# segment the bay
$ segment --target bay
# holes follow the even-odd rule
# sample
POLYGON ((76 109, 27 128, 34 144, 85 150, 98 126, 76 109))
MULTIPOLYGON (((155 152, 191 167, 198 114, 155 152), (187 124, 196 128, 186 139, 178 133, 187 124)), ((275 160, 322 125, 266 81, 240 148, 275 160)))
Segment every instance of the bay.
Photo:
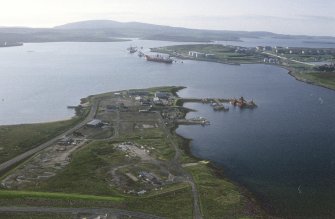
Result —
MULTIPOLYGON (((195 104, 187 104, 186 107, 198 110, 187 115, 188 117, 203 116, 211 120, 211 125, 206 127, 188 126, 180 126, 176 131, 183 136, 192 139, 191 152, 199 158, 209 160, 223 168, 227 176, 244 185, 258 196, 262 202, 276 214, 293 216, 300 215, 330 217, 334 215, 335 179, 335 91, 299 82, 287 74, 287 70, 269 65, 244 65, 238 66, 204 62, 186 61, 170 65, 148 62, 134 55, 127 53, 126 49, 130 44, 144 47, 147 51, 151 47, 179 44, 174 42, 145 41, 136 40, 131 42, 101 43, 60 43, 26 44, 22 47, 0 48, 0 125, 44 122, 70 118, 74 113, 65 106, 78 104, 81 97, 99 93, 134 88, 144 88, 157 86, 174 85, 187 86, 178 94, 184 97, 219 97, 226 98, 243 96, 247 99, 253 99, 259 107, 253 110, 240 110, 230 106, 229 112, 213 112, 209 105, 195 104)), ((243 45, 257 44, 252 39, 249 43, 245 41, 243 45)))

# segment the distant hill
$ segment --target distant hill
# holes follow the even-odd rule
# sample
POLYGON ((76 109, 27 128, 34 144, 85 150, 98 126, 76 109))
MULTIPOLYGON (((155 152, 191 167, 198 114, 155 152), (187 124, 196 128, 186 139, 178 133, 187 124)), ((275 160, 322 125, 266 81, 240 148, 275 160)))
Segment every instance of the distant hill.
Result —
POLYGON ((150 24, 137 22, 121 22, 110 20, 90 20, 86 21, 83 21, 70 23, 54 27, 56 29, 120 29, 118 28, 126 29, 124 28, 133 29, 147 29, 145 30, 152 29, 156 29, 173 28, 167 26, 150 24))
POLYGON ((121 38, 138 38, 152 40, 188 42, 199 42, 222 41, 238 41, 242 38, 258 38, 262 37, 285 38, 299 38, 311 40, 321 39, 318 37, 296 36, 276 34, 268 32, 229 31, 225 30, 208 30, 192 29, 151 24, 136 22, 120 22, 109 20, 88 20, 90 21, 85 21, 70 23, 52 28, 18 28, 0 27, 0 42, 61 42, 65 41, 76 42, 108 42, 125 40, 121 38))
POLYGON ((121 36, 136 37, 147 39, 159 40, 178 41, 207 41, 219 40, 236 41, 243 37, 250 37, 254 38, 256 37, 271 36, 275 34, 268 32, 257 32, 235 31, 213 30, 187 29, 189 28, 175 27, 143 23, 137 22, 120 22, 109 20, 90 20, 88 21, 84 21, 71 23, 55 27, 55 29, 78 30, 101 30, 113 30, 121 36))

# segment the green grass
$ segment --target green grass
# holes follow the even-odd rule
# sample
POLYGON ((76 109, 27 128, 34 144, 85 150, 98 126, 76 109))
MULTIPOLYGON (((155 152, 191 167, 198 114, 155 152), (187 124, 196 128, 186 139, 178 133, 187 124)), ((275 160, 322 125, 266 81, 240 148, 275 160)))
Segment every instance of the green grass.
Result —
POLYGON ((193 214, 192 210, 193 208, 192 196, 191 192, 191 188, 189 186, 180 189, 157 195, 153 196, 145 197, 141 198, 129 199, 126 201, 127 209, 136 211, 140 211, 149 213, 170 218, 191 219, 193 214))
MULTIPOLYGON (((159 87, 155 87, 139 89, 131 89, 127 91, 145 91, 149 92, 149 95, 153 96, 155 92, 169 92, 175 94, 180 90, 181 90, 187 87, 179 86, 163 86, 159 87)), ((86 98, 83 98, 83 101, 91 101, 94 99, 102 99, 107 97, 107 98, 114 94, 115 93, 122 93, 125 91, 114 91, 112 92, 108 92, 100 94, 94 95, 92 95, 86 98)))
MULTIPOLYGON (((60 173, 37 186, 30 189, 35 191, 8 191, 4 190, 0 192, 0 204, 4 202, 11 204, 26 205, 37 205, 41 203, 48 206, 63 206, 70 202, 72 206, 112 206, 129 210, 140 211, 170 218, 192 218, 192 198, 189 184, 178 184, 167 186, 162 190, 154 191, 143 197, 129 196, 125 196, 115 188, 110 186, 106 180, 109 169, 108 167, 112 165, 120 165, 130 163, 124 159, 124 154, 112 148, 116 141, 100 141, 89 143, 88 145, 74 153, 72 158, 72 162, 60 173)), ((155 139, 158 144, 160 139, 155 139)), ((150 164, 140 164, 144 166, 150 164)), ((151 141, 147 139, 142 141, 151 141)))
MULTIPOLYGON (((93 141, 71 154, 71 162, 55 176, 27 188, 28 191, 16 191, 0 190, 0 205, 8 206, 12 205, 25 206, 57 206, 62 207, 66 206, 77 207, 113 207, 149 213, 170 218, 192 218, 193 202, 190 185, 182 183, 164 186, 163 190, 151 191, 145 196, 134 196, 124 195, 122 191, 111 184, 111 177, 109 173, 113 167, 133 163, 138 165, 132 169, 119 169, 119 173, 136 172, 136 168, 149 170, 155 172, 157 167, 146 163, 138 163, 138 157, 131 160, 126 158, 124 153, 114 149, 114 145, 120 142, 129 141, 155 148, 152 152, 152 156, 165 160, 171 159, 174 155, 174 150, 170 145, 170 139, 167 139, 162 129, 157 128, 153 129, 138 129, 126 136, 122 135, 117 139, 110 141, 93 141)), ((249 214, 245 212, 249 199, 240 193, 237 186, 223 179, 217 177, 212 169, 204 165, 199 165, 187 168, 194 176, 200 195, 201 208, 206 218, 248 218, 249 214)), ((36 124, 41 126, 37 131, 27 130, 29 125, 17 128, 23 128, 28 141, 34 141, 28 138, 28 133, 42 132, 41 136, 45 136, 43 125, 50 128, 50 124, 36 124)), ((196 160, 187 155, 187 151, 182 151, 181 162, 193 162, 196 160)), ((186 147, 188 141, 171 134, 173 141, 186 147)), ((160 89, 152 88, 150 92, 161 90, 175 92, 180 87, 168 87, 160 89)), ((36 217, 44 218, 44 214, 36 217)), ((40 135, 34 134, 33 139, 40 135)))
POLYGON ((31 189, 43 191, 62 192, 97 195, 112 196, 118 194, 109 184, 107 180, 109 168, 113 164, 119 165, 126 162, 124 154, 114 149, 112 142, 100 141, 98 142, 93 142, 73 154, 71 163, 62 171, 55 176, 47 180, 32 188, 31 189))
POLYGON ((148 139, 140 140, 140 139, 136 141, 141 144, 145 144, 154 147, 155 149, 151 151, 152 156, 158 158, 156 159, 165 160, 169 160, 173 158, 175 154, 175 152, 171 145, 168 143, 166 139, 148 139))
POLYGON ((221 218, 224 214, 225 218, 245 218, 249 217, 256 218, 262 218, 261 212, 255 204, 253 210, 249 209, 251 205, 251 201, 244 195, 240 192, 238 187, 232 183, 215 175, 214 170, 203 164, 198 164, 200 165, 185 168, 193 175, 200 197, 200 202, 201 210, 205 218, 221 218), (250 212, 255 212, 255 208, 257 213, 257 214, 252 213, 250 212))
POLYGON ((76 117, 70 120, 54 122, 47 123, 33 124, 14 125, 6 126, 0 126, 0 163, 4 162, 30 149, 35 147, 60 134, 73 126, 80 121, 82 117, 76 117))
POLYGON ((99 201, 103 201, 120 202, 124 200, 124 198, 122 197, 102 196, 88 195, 81 194, 61 193, 44 192, 28 191, 20 191, 4 190, 0 190, 0 199, 14 199, 29 198, 48 199, 69 200, 80 200, 99 201))
POLYGON ((71 214, 57 214, 39 213, 30 213, 24 212, 26 213, 1 213, 0 215, 0 219, 51 219, 49 218, 56 219, 75 219, 79 218, 75 215, 71 214))
POLYGON ((204 61, 208 61, 226 63, 242 64, 253 63, 257 63, 261 60, 261 56, 257 53, 249 54, 245 54, 235 53, 235 48, 231 47, 224 46, 219 44, 218 45, 208 44, 196 44, 194 45, 183 45, 163 47, 153 49, 153 51, 158 52, 166 53, 171 55, 175 55, 174 52, 178 53, 182 58, 193 59, 204 61), (209 54, 215 54, 215 57, 207 58, 206 57, 198 58, 189 57, 188 52, 191 51, 195 51, 204 53, 209 54))
MULTIPOLYGON (((174 56, 176 52, 179 58, 189 59, 193 59, 201 61, 209 61, 230 64, 236 64, 261 63, 264 57, 268 56, 257 52, 249 54, 239 54, 234 52, 235 48, 221 45, 207 44, 196 44, 194 45, 181 45, 162 47, 152 49, 152 51, 157 52, 165 53, 174 56), (198 58, 190 57, 188 54, 189 51, 194 51, 206 53, 215 54, 215 58, 198 58)), ((335 72, 330 73, 318 72, 314 72, 313 68, 309 65, 294 62, 289 60, 284 63, 278 66, 289 67, 293 71, 292 75, 297 78, 303 81, 313 83, 317 85, 326 87, 331 89, 335 89, 335 72)), ((328 61, 333 59, 334 57, 330 55, 310 55, 284 54, 280 56, 288 58, 294 58, 295 60, 299 60, 303 62, 318 61, 328 61)), ((275 55, 277 54, 273 52, 268 52, 275 55)))
POLYGON ((317 85, 320 85, 335 90, 335 73, 303 73, 293 72, 292 75, 296 77, 300 80, 301 80, 313 83, 317 85))
MULTIPOLYGON (((101 207, 124 208, 128 210, 144 212, 170 218, 192 218, 192 198, 190 188, 187 184, 177 184, 166 188, 162 191, 158 191, 147 197, 116 197, 98 196, 75 194, 40 192, 18 191, 0 191, 0 204, 3 206, 44 206, 67 207, 101 207)), ((61 214, 59 218, 64 217, 61 214)), ((16 214, 11 218, 15 218, 16 214)), ((10 216, 14 214, 7 214, 10 216)))

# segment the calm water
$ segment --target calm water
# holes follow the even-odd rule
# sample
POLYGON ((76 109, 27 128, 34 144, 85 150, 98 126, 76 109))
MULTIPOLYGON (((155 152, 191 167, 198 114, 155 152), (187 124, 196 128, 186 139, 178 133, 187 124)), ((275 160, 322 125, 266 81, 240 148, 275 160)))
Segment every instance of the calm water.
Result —
MULTIPOLYGON (((254 99, 259 107, 253 110, 241 110, 230 107, 230 112, 213 112, 208 106, 200 104, 188 104, 187 107, 197 109, 198 112, 188 114, 189 118, 200 114, 212 121, 209 127, 182 126, 176 131, 184 136, 194 139, 191 147, 193 153, 198 157, 211 160, 217 164, 224 166, 225 172, 257 194, 263 201, 281 214, 292 215, 298 214, 327 216, 335 211, 335 127, 335 92, 330 90, 298 82, 288 75, 286 70, 268 65, 250 65, 234 66, 202 62, 186 61, 182 64, 168 65, 148 62, 126 52, 125 48, 129 46, 129 41, 120 43, 65 43, 27 44, 23 47, 17 47, 0 49, 0 124, 12 124, 49 121, 67 118, 73 116, 73 111, 65 109, 67 105, 75 105, 79 103, 79 99, 91 94, 131 88, 141 88, 165 85, 181 85, 189 87, 179 93, 184 97, 236 97, 243 96, 247 99, 254 99)), ((176 43, 145 41, 139 41, 131 43, 146 48, 165 45, 171 45, 176 43)))

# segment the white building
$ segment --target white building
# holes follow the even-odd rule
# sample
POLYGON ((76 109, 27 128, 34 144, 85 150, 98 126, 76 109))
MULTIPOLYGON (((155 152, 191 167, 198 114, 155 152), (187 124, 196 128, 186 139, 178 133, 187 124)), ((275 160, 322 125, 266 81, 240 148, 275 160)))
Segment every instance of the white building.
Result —
POLYGON ((204 57, 207 55, 204 53, 193 51, 189 51, 189 56, 190 56, 197 58, 204 57))

